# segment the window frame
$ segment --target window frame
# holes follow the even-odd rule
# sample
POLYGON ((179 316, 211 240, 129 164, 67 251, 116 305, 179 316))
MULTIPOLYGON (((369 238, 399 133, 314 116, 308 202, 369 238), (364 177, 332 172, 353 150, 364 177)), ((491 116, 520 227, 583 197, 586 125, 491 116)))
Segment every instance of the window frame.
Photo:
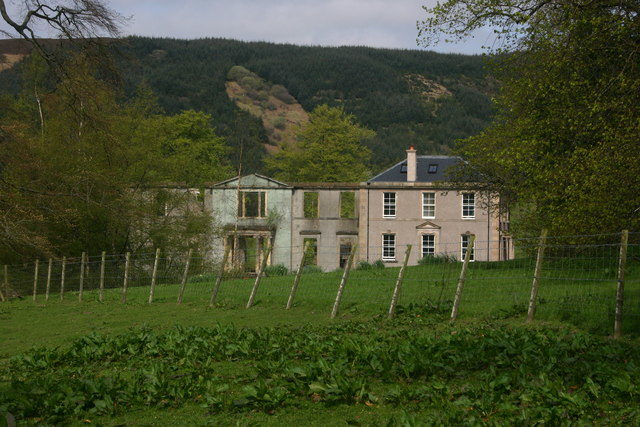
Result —
POLYGON ((435 219, 436 215, 436 192, 423 192, 422 191, 421 196, 422 218, 425 219, 435 219), (428 193, 433 195, 433 203, 428 205, 425 202, 425 197, 428 193), (433 215, 431 216, 425 215, 425 207, 433 207, 433 215))
POLYGON ((476 213, 476 192, 463 192, 461 195, 461 219, 475 219, 476 217, 475 213, 476 213), (473 203, 471 204, 465 201, 465 196, 469 196, 469 195, 473 196, 473 203), (473 210, 471 215, 465 215, 465 208, 473 210))
POLYGON ((391 262, 396 262, 396 233, 382 233, 382 250, 381 257, 382 261, 391 262), (387 237, 392 237, 392 246, 389 247, 387 242, 385 241, 387 237), (390 248, 392 252, 392 256, 386 256, 384 250, 390 248))
MULTIPOLYGON (((470 234, 463 234, 461 235, 460 246, 460 262, 464 262, 465 257, 466 253, 466 249, 468 248, 469 243, 469 239, 470 239, 472 235, 470 234)), ((474 246, 471 251, 470 262, 474 262, 475 260, 475 243, 474 246)))
POLYGON ((262 190, 240 190, 239 193, 240 200, 238 200, 238 218, 255 218, 262 219, 266 218, 268 214, 267 206, 267 198, 268 200, 267 192, 262 190), (258 199, 257 216, 246 216, 246 199, 245 197, 246 193, 258 193, 258 199), (264 215, 261 214, 264 212, 264 215))
POLYGON ((320 193, 317 191, 303 191, 302 210, 302 217, 306 219, 316 219, 320 218, 320 193), (306 210, 307 194, 311 195, 314 194, 316 195, 315 206, 316 211, 316 215, 314 216, 306 216, 306 210))
POLYGON ((306 243, 310 241, 309 248, 310 252, 313 256, 309 256, 309 252, 304 252, 304 248, 303 250, 303 261, 305 266, 310 265, 314 266, 318 266, 319 258, 319 254, 318 247, 319 241, 318 237, 308 237, 304 236, 302 240, 303 244, 303 248, 305 247, 306 243), (309 262, 310 259, 313 259, 313 263, 309 262))
POLYGON ((397 192, 383 192, 383 196, 382 213, 383 218, 396 218, 397 212, 397 192), (393 195, 393 203, 388 203, 386 199, 387 195, 393 195), (392 207, 393 210, 393 214, 386 214, 388 207, 390 212, 392 207))
POLYGON ((435 256, 436 252, 436 235, 433 233, 422 233, 420 239, 421 257, 424 258, 428 255, 433 256, 435 256), (432 243, 432 250, 433 252, 429 254, 425 254, 425 237, 427 236, 431 237, 432 243))
POLYGON ((340 191, 339 198, 339 218, 344 219, 357 219, 359 215, 358 214, 358 207, 357 202, 356 191, 340 191), (344 195, 347 194, 351 194, 353 198, 353 210, 351 213, 352 216, 343 216, 343 211, 344 195))

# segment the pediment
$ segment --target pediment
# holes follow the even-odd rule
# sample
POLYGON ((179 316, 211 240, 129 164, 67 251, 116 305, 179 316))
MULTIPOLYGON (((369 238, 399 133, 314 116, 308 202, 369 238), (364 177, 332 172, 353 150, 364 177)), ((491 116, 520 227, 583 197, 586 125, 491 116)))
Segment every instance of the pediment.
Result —
POLYGON ((424 229, 431 230, 438 230, 442 228, 438 225, 430 221, 424 221, 426 222, 422 223, 417 226, 416 225, 416 229, 421 230, 426 230, 424 229))
POLYGON ((265 176, 257 174, 251 174, 240 177, 235 177, 215 184, 214 187, 235 188, 239 186, 242 188, 290 188, 289 185, 265 176))

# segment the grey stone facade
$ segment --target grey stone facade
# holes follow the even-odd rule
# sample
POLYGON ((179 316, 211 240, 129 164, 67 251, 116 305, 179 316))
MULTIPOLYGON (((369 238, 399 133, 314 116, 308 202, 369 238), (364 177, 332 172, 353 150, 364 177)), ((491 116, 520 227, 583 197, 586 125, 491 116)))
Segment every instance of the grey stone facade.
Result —
POLYGON ((268 264, 281 264, 291 270, 298 268, 305 243, 311 247, 305 262, 329 271, 342 267, 350 250, 358 243, 357 260, 372 262, 381 260, 391 266, 400 264, 407 244, 413 247, 409 263, 416 264, 423 256, 442 255, 460 259, 470 234, 475 235, 477 244, 473 253, 475 261, 495 261, 513 258, 513 247, 505 231, 508 225, 508 212, 499 209, 499 198, 474 190, 473 185, 456 186, 442 180, 447 169, 461 160, 454 157, 438 156, 417 156, 411 148, 405 160, 364 183, 284 183, 256 174, 228 180, 207 188, 205 202, 221 235, 214 237, 214 258, 221 259, 226 247, 232 252, 231 259, 239 263, 248 262, 247 272, 253 272, 261 259, 267 240, 274 246, 268 264))

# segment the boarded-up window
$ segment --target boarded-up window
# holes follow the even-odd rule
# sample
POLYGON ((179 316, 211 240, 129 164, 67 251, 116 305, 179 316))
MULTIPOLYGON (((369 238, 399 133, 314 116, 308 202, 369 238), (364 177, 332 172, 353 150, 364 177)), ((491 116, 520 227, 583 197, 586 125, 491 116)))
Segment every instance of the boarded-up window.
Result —
POLYGON ((340 192, 340 218, 356 218, 355 193, 355 192, 348 191, 346 192, 340 192))
POLYGON ((318 262, 318 254, 317 239, 313 238, 304 238, 303 244, 304 243, 303 247, 307 247, 307 250, 304 257, 304 265, 312 265, 317 266, 318 262), (307 246, 308 243, 308 247, 307 246))
POLYGON ((318 218, 319 214, 318 197, 318 192, 304 192, 304 218, 318 218))
POLYGON ((261 218, 266 217, 266 193, 262 191, 241 191, 238 203, 238 213, 240 217, 251 218, 261 218))

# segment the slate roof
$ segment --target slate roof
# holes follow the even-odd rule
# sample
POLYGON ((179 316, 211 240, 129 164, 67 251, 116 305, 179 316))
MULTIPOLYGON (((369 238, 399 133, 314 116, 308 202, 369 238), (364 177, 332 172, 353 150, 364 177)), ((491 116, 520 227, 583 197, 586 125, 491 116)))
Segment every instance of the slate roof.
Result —
MULTIPOLYGON (((450 177, 447 173, 448 168, 457 164, 463 160, 461 158, 453 156, 417 156, 416 178, 416 182, 425 182, 450 181, 450 177), (430 165, 432 169, 430 174, 430 165), (435 167, 435 172, 432 171, 435 167)), ((406 159, 393 166, 372 178, 367 182, 407 182, 406 163, 406 159)))

